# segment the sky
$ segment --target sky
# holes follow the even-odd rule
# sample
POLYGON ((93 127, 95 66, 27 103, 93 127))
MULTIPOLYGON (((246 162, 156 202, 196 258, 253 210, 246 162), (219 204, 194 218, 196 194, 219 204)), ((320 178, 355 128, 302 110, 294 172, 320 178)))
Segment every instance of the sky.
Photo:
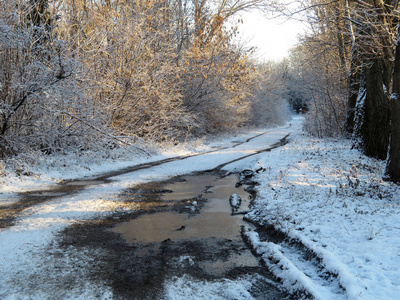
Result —
POLYGON ((258 48, 258 53, 257 57, 261 60, 269 61, 270 60, 278 61, 288 56, 288 50, 296 44, 298 34, 304 32, 304 26, 300 23, 294 20, 274 19, 268 19, 259 12, 257 11, 244 13, 242 16, 243 22, 239 27, 239 38, 246 42, 247 46, 254 46, 258 48))

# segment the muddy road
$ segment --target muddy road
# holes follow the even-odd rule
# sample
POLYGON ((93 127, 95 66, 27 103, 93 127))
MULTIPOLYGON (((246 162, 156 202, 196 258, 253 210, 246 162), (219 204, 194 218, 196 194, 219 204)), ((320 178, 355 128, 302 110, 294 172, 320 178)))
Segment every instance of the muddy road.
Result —
MULTIPOLYGON (((247 143, 259 137, 267 134, 269 132, 265 132, 247 139, 242 142, 236 142, 231 146, 219 148, 215 150, 183 156, 178 156, 136 165, 118 170, 105 173, 94 177, 74 180, 64 181, 55 186, 42 190, 29 191, 20 194, 20 200, 7 204, 0 205, 0 228, 7 228, 13 226, 20 215, 26 209, 39 204, 51 201, 57 198, 78 193, 91 186, 95 186, 110 183, 114 177, 152 168, 173 162, 186 160, 200 156, 204 156, 225 150, 230 150, 247 143)), ((277 141, 265 148, 253 149, 250 154, 242 155, 235 159, 222 163, 211 170, 217 172, 227 165, 253 156, 266 151, 270 151, 287 143, 290 132, 277 141)))
POLYGON ((32 299, 276 299, 285 299, 289 297, 261 262, 251 251, 242 238, 242 228, 258 229, 243 220, 243 215, 251 206, 254 195, 252 177, 254 171, 241 173, 243 163, 263 152, 270 151, 287 143, 291 131, 285 128, 276 132, 259 134, 230 146, 199 154, 163 159, 84 179, 65 182, 46 190, 23 193, 19 201, 0 207, 0 267, 4 270, 0 279, 0 298, 9 296, 32 299))
MULTIPOLYGON (((243 291, 200 291, 206 295, 209 292, 220 299, 244 299, 248 297, 256 299, 287 299, 288 295, 281 290, 279 282, 275 282, 272 276, 252 253, 243 241, 241 234, 241 226, 253 226, 243 220, 243 214, 248 209, 252 199, 251 184, 243 175, 231 174, 226 176, 220 172, 213 171, 175 177, 167 181, 147 183, 129 188, 118 196, 130 207, 135 207, 134 211, 114 214, 103 220, 85 222, 69 227, 59 235, 60 244, 66 251, 71 247, 82 250, 75 253, 88 255, 88 250, 96 256, 96 263, 91 266, 91 280, 103 282, 112 288, 115 299, 182 299, 184 295, 180 294, 183 284, 185 288, 192 283, 232 281, 246 282, 247 297, 243 291), (229 197, 236 195, 242 200, 239 208, 233 212, 229 197)), ((191 296, 196 297, 196 290, 191 296)))

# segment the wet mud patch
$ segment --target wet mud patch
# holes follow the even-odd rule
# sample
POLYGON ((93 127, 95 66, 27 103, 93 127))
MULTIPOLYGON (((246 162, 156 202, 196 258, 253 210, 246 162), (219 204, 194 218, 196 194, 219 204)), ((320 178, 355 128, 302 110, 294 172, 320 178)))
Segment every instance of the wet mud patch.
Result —
POLYGON ((14 225, 16 220, 22 211, 35 205, 48 202, 57 198, 78 193, 88 186, 112 182, 109 180, 74 180, 72 181, 64 182, 47 189, 31 191, 20 193, 18 199, 14 202, 0 205, 0 228, 6 228, 14 225))
POLYGON ((239 280, 248 276, 249 280, 248 292, 256 299, 284 299, 288 297, 273 280, 273 276, 265 269, 242 240, 240 227, 245 224, 241 215, 232 215, 228 196, 233 193, 239 194, 243 200, 241 210, 251 202, 251 196, 245 192, 246 186, 235 186, 238 180, 237 174, 224 177, 214 171, 190 176, 180 176, 164 182, 155 182, 132 187, 119 195, 126 203, 135 203, 136 210, 116 213, 102 220, 84 222, 67 228, 59 237, 58 245, 66 251, 74 249, 75 255, 84 257, 92 254, 96 256, 95 262, 90 266, 89 277, 84 279, 98 283, 102 282, 113 291, 114 299, 164 299, 166 284, 188 277, 201 282, 217 282, 223 280, 239 280))

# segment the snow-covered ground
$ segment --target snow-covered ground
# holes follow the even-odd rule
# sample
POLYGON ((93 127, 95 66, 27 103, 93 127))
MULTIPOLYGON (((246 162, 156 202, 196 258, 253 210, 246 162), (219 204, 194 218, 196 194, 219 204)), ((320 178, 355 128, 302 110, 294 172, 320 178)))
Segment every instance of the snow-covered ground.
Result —
POLYGON ((262 165, 266 170, 256 178, 262 184, 257 187, 258 193, 255 208, 247 217, 261 224, 271 224, 278 230, 287 234, 292 240, 279 245, 268 241, 261 241, 259 236, 254 232, 246 233, 257 252, 265 258, 267 265, 274 261, 273 270, 276 276, 280 277, 290 291, 305 289, 318 299, 400 299, 400 191, 399 186, 381 180, 386 163, 365 157, 358 150, 351 150, 350 141, 311 138, 299 133, 290 144, 259 156, 258 166, 262 165), (336 287, 327 287, 326 280, 321 280, 315 272, 315 266, 311 265, 303 258, 295 257, 293 247, 298 242, 312 251, 320 268, 319 272, 336 275, 340 285, 336 287))
MULTIPOLYGON (((49 202, 30 207, 23 211, 14 226, 0 230, 0 299, 112 299, 112 291, 105 285, 94 286, 85 281, 86 265, 91 265, 90 256, 84 261, 74 261, 74 253, 62 253, 58 262, 51 261, 46 254, 55 237, 61 230, 77 221, 99 217, 113 211, 125 209, 114 195, 137 183, 164 179, 174 175, 209 169, 271 145, 289 133, 291 142, 285 146, 271 151, 258 154, 225 166, 227 171, 264 167, 265 171, 258 174, 256 179, 260 184, 254 209, 247 217, 260 224, 271 224, 277 229, 287 234, 292 240, 311 250, 318 259, 316 265, 302 259, 289 240, 278 245, 264 239, 251 230, 246 233, 255 250, 268 262, 274 261, 273 270, 276 276, 281 278, 286 288, 293 292, 305 290, 319 299, 397 299, 400 294, 400 192, 399 187, 381 180, 385 163, 365 157, 356 150, 352 150, 349 142, 342 140, 326 140, 307 137, 301 133, 301 117, 291 120, 292 126, 272 129, 266 134, 234 148, 218 149, 234 145, 262 132, 257 131, 193 149, 186 148, 167 152, 150 158, 138 157, 131 159, 110 159, 102 163, 88 161, 82 168, 73 156, 63 163, 57 162, 53 169, 39 165, 31 170, 31 176, 7 176, 0 179, 0 205, 16 201, 18 191, 41 188, 67 178, 80 178, 140 163, 213 150, 216 152, 164 164, 115 177, 112 182, 87 187, 79 193, 71 196, 61 196, 49 202), (319 274, 333 274, 338 284, 331 284, 319 274), (81 267, 75 272, 69 266, 81 267), (65 281, 65 291, 59 288, 65 281)), ((187 283, 177 279, 165 284, 166 294, 170 300, 181 291, 182 298, 187 299, 191 289, 195 290, 199 300, 206 294, 211 299, 223 299, 224 295, 241 295, 237 299, 249 299, 245 289, 246 281, 213 283, 197 282, 187 283), (227 287, 233 292, 223 294, 219 289, 227 287), (218 291, 218 296, 210 297, 214 291, 218 291)))

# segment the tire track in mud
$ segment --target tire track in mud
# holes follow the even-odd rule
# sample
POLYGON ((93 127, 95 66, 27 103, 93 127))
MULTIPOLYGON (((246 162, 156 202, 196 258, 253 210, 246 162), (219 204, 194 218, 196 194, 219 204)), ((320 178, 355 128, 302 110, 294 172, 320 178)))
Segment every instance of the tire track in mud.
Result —
POLYGON ((262 225, 254 219, 250 219, 245 216, 246 221, 257 227, 254 231, 247 228, 242 228, 242 235, 246 243, 252 250, 253 254, 260 258, 263 265, 274 274, 275 278, 281 281, 286 290, 296 299, 333 299, 331 300, 347 299, 346 291, 340 283, 337 274, 327 270, 321 257, 305 245, 299 240, 290 237, 284 233, 274 228, 274 226, 269 224, 262 225))
MULTIPOLYGON (((16 202, 10 204, 0 205, 0 228, 7 228, 13 226, 16 220, 24 210, 33 206, 50 201, 63 196, 76 194, 83 190, 88 186, 97 185, 113 181, 110 178, 117 176, 150 168, 172 162, 208 154, 224 150, 235 148, 263 135, 270 133, 270 130, 262 133, 249 138, 242 142, 238 142, 234 145, 220 148, 210 151, 182 156, 173 157, 156 161, 136 165, 118 170, 105 173, 95 176, 88 177, 83 179, 69 180, 61 182, 55 186, 47 189, 23 192, 24 193, 19 193, 20 199, 16 202)), ((277 143, 266 149, 260 150, 253 153, 220 165, 212 170, 219 170, 229 164, 252 156, 266 151, 270 151, 284 144, 282 142, 287 143, 287 137, 291 134, 288 134, 277 143)), ((287 127, 290 128, 291 124, 287 127)))
POLYGON ((290 135, 290 133, 280 139, 280 141, 265 149, 255 151, 255 152, 241 157, 224 163, 209 171, 219 171, 224 167, 235 162, 254 156, 264 152, 269 152, 279 147, 283 146, 289 142, 288 139, 288 138, 290 135))

